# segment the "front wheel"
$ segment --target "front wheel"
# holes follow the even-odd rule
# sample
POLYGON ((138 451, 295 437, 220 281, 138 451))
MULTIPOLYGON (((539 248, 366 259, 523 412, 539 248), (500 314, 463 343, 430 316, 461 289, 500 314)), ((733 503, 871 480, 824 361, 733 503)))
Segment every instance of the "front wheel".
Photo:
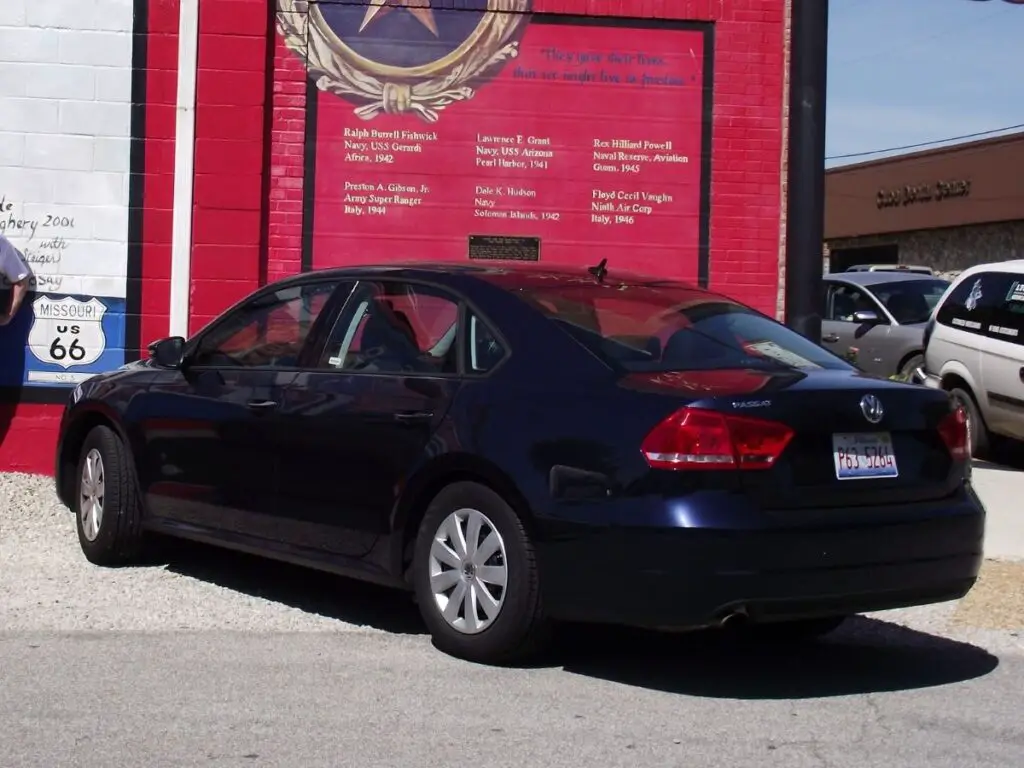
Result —
POLYGON ((420 526, 416 542, 412 578, 419 609, 437 647, 448 654, 478 663, 499 664, 524 660, 540 651, 548 637, 548 624, 542 612, 538 571, 533 547, 520 517, 499 495, 484 485, 461 481, 444 488, 431 502, 420 526))
POLYGON ((909 381, 913 381, 916 372, 924 363, 924 354, 916 354, 907 359, 897 372, 899 376, 906 378, 909 381))
POLYGON ((140 559, 143 542, 141 523, 141 509, 133 463, 125 445, 117 434, 107 426, 97 426, 91 430, 85 439, 79 459, 75 506, 78 537, 83 554, 92 564, 109 566, 133 564, 140 559))

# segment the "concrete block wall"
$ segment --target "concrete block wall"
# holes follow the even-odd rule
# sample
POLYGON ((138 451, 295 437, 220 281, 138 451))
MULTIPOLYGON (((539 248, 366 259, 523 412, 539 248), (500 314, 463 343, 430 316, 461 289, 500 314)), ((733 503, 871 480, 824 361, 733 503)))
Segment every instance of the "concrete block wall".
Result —
POLYGON ((69 0, 41 3, 24 0, 8 0, 0 5, 0 85, 3 101, 0 110, 0 145, 3 149, 0 183, 4 200, 0 229, 22 251, 36 275, 36 289, 41 293, 125 298, 127 278, 131 112, 132 10, 130 4, 113 5, 69 0))
MULTIPOLYGON (((60 0, 40 4, 31 0, 6 0, 0 4, 0 195, 3 199, 0 227, 5 235, 24 254, 36 276, 35 288, 40 293, 85 295, 124 300, 126 293, 128 245, 132 30, 132 6, 60 0)), ((0 408, 0 466, 34 466, 52 445, 58 414, 55 409, 5 398, 0 408)), ((25 344, 35 340, 33 308, 27 300, 19 313, 19 326, 2 328, 0 385, 10 394, 26 374, 25 344)), ((91 340, 116 355, 124 347, 124 339, 93 335, 91 340)), ((45 388, 44 382, 36 382, 41 388, 29 394, 39 396, 45 388)), ((46 357, 45 346, 37 351, 46 357)))
MULTIPOLYGON (((178 0, 4 0, 0 5, 0 180, 5 234, 25 254, 35 274, 35 295, 97 297, 124 316, 106 329, 103 368, 110 369, 138 356, 142 339, 167 334, 169 260, 178 18, 178 0), (34 231, 19 222, 35 223, 34 231)), ((72 366, 50 386, 0 387, 0 470, 50 471, 61 408, 78 373, 72 366)), ((32 309, 26 302, 19 315, 30 338, 11 338, 12 327, 0 329, 1 364, 9 371, 19 363, 15 347, 34 340, 32 309)))

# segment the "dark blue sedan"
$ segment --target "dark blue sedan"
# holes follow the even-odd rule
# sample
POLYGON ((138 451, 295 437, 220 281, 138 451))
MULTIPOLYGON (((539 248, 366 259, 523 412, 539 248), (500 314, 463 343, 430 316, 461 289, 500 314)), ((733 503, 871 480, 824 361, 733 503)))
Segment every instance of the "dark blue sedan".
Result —
POLYGON ((730 625, 766 638, 807 639, 833 630, 850 614, 961 598, 975 583, 982 556, 985 511, 971 487, 964 415, 943 392, 870 377, 779 323, 730 299, 685 284, 595 269, 421 265, 318 270, 268 285, 235 305, 189 340, 169 337, 150 346, 150 359, 90 379, 75 390, 64 412, 56 458, 56 485, 62 501, 76 513, 81 548, 91 562, 107 566, 133 562, 154 533, 189 538, 413 591, 436 646, 455 656, 492 663, 512 662, 540 648, 555 620, 680 629, 730 625))

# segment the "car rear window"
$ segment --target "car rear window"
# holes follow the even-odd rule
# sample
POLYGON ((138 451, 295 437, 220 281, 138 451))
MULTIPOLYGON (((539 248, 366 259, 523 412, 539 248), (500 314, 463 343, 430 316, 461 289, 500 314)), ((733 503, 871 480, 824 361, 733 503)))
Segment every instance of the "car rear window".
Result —
POLYGON ((710 370, 749 367, 850 370, 852 366, 799 334, 757 312, 731 300, 677 284, 643 284, 555 283, 548 286, 521 288, 515 292, 611 367, 628 371, 661 372, 685 370, 710 370))

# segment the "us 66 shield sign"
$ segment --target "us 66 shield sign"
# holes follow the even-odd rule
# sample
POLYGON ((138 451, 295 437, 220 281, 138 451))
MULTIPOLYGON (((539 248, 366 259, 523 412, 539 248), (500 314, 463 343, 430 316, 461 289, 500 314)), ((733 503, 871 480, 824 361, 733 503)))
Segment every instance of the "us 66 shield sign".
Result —
POLYGON ((33 355, 42 362, 59 366, 66 370, 76 366, 86 366, 98 360, 105 350, 107 342, 102 323, 107 307, 95 297, 85 301, 70 297, 55 300, 43 295, 33 302, 34 320, 28 335, 28 345, 33 355))

